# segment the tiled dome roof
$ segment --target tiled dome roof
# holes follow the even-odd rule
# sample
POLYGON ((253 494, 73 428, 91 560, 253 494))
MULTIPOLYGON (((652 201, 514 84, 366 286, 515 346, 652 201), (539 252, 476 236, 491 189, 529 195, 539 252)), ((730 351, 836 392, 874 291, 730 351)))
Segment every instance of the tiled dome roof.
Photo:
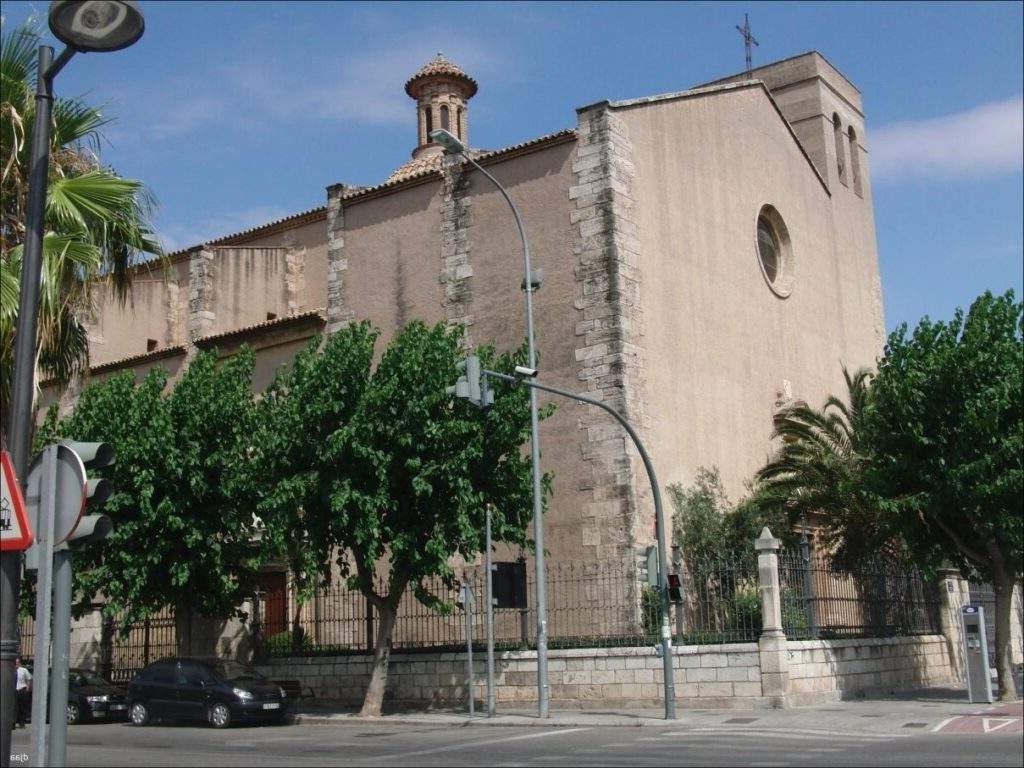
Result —
POLYGON ((434 58, 426 64, 405 83, 405 91, 411 97, 415 98, 417 94, 411 89, 421 80, 429 77, 442 76, 461 80, 466 87, 465 99, 471 98, 477 92, 478 88, 476 81, 465 73, 461 68, 444 57, 439 51, 434 58))
MULTIPOLYGON (((429 171, 440 171, 442 166, 443 153, 438 153, 411 159, 395 170, 388 178, 385 183, 390 183, 421 175, 429 171)), ((487 152, 482 150, 468 149, 469 154, 475 158, 487 152)))

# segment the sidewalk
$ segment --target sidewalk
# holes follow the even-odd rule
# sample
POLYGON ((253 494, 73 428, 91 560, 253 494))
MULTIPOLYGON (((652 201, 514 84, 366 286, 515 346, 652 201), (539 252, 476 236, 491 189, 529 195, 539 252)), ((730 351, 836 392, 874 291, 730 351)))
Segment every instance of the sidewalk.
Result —
POLYGON ((306 724, 348 724, 414 725, 453 728, 458 727, 508 726, 523 727, 642 727, 702 731, 768 730, 791 732, 872 735, 905 735, 938 730, 952 721, 1000 716, 1021 722, 1020 703, 1008 705, 970 704, 963 689, 937 688, 891 696, 832 702, 820 706, 782 710, 760 709, 743 710, 729 709, 701 710, 680 708, 675 721, 665 721, 663 709, 591 710, 552 709, 549 719, 540 720, 535 709, 501 707, 495 717, 489 718, 478 710, 473 718, 464 711, 410 711, 385 714, 382 718, 364 719, 349 711, 333 710, 313 704, 301 707, 295 722, 306 724))

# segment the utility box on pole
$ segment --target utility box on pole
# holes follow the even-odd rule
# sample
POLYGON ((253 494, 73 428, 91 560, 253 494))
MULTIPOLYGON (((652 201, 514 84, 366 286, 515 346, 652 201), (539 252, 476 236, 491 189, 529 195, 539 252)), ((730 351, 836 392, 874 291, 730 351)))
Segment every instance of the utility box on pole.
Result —
POLYGON ((984 612, 984 608, 980 605, 973 604, 962 607, 962 619, 964 643, 965 662, 969 699, 973 703, 993 703, 984 612))

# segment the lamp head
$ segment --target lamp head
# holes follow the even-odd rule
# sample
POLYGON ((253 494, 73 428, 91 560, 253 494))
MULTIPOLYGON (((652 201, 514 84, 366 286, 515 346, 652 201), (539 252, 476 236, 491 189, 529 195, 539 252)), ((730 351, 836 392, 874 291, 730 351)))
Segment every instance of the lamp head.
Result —
POLYGON ((48 16, 50 29, 57 38, 75 51, 90 52, 114 51, 130 46, 142 36, 145 27, 143 14, 134 0, 54 0, 50 5, 48 16))
POLYGON ((455 154, 464 153, 466 149, 465 145, 455 136, 447 130, 441 129, 431 131, 429 135, 431 139, 441 145, 446 153, 455 154))

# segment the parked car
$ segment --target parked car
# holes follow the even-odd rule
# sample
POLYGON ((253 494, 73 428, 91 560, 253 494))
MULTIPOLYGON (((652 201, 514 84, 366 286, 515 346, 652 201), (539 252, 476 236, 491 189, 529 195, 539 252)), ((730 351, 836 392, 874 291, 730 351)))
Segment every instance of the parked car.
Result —
POLYGON ((270 681, 250 666, 237 662, 219 659, 181 658, 165 658, 150 664, 128 683, 128 716, 132 725, 141 726, 155 720, 205 721, 218 728, 225 728, 236 722, 281 722, 289 715, 290 702, 284 689, 270 681))
POLYGON ((69 674, 69 688, 67 712, 67 720, 69 724, 102 719, 127 719, 127 688, 109 683, 94 672, 84 669, 70 669, 69 674))
POLYGON ((127 692, 124 687, 110 683, 91 670, 80 668, 70 668, 69 673, 68 686, 67 723, 71 724, 108 719, 123 719, 127 717, 127 692))

